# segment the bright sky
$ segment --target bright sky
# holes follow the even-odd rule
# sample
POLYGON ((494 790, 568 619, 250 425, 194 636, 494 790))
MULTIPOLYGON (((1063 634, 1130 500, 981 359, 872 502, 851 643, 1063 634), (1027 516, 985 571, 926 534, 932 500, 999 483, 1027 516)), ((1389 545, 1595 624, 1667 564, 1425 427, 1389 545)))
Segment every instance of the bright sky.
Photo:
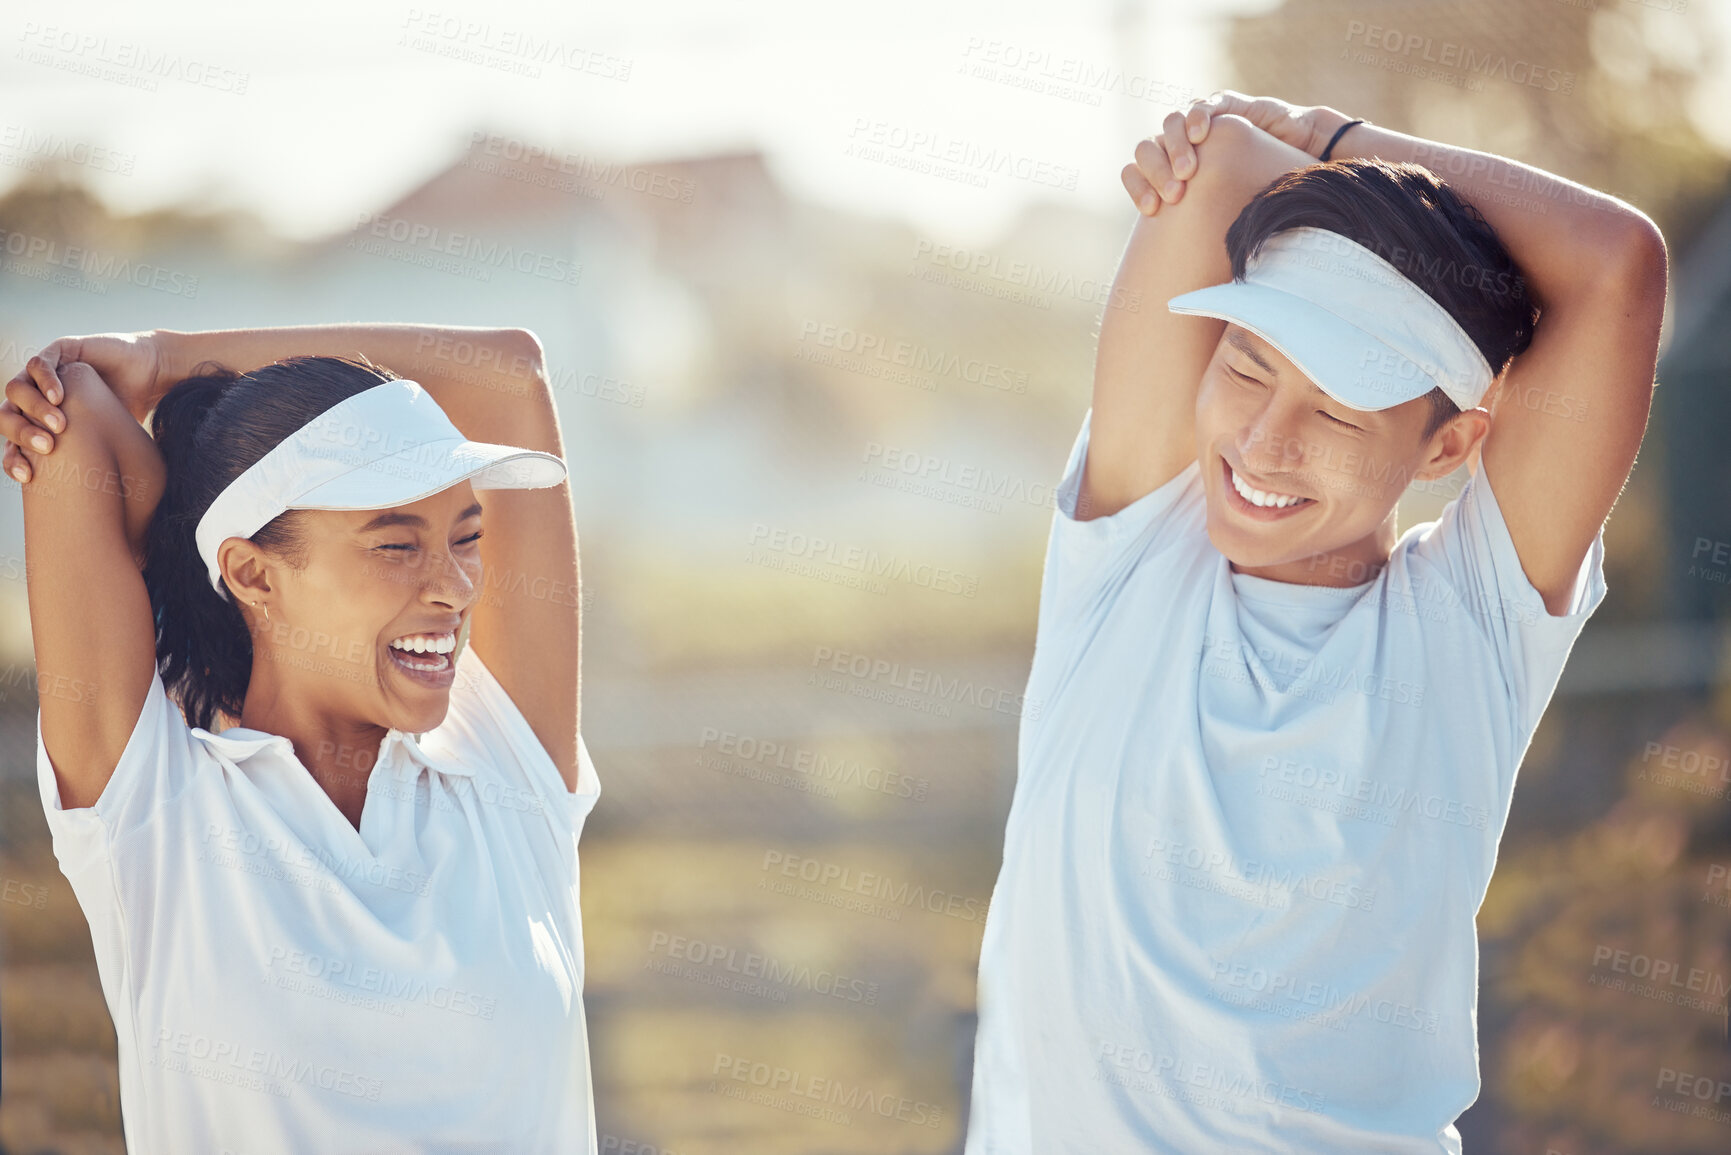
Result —
MULTIPOLYGON (((919 226, 963 242, 987 239, 1020 207, 1040 197, 1111 207, 1123 196, 1116 176, 1137 138, 1153 133, 1169 108, 1228 83, 1217 47, 1218 25, 1229 12, 1268 9, 1274 0, 969 0, 876 0, 847 8, 790 0, 705 4, 690 0, 628 0, 583 4, 467 1, 435 7, 361 0, 306 0, 287 9, 198 0, 150 6, 120 1, 38 4, 30 18, 7 20, 10 47, 0 79, 0 163, 16 167, 21 135, 46 133, 115 150, 130 172, 91 172, 101 193, 128 211, 189 198, 252 207, 288 236, 315 236, 342 229, 450 162, 478 127, 611 160, 652 160, 758 146, 797 193, 854 210, 912 218, 919 226), (979 186, 906 166, 994 154, 1014 162, 979 186), (542 62, 540 77, 513 74, 525 36, 554 44, 573 69, 542 62), (182 67, 167 75, 138 61, 178 56, 182 67), (1068 78, 1065 92, 1031 91, 1028 84, 1068 78), (1107 72, 1124 78, 1115 91, 1087 79, 1107 72)), ((1731 107, 1731 87, 1722 80, 1700 108, 1731 107)), ((1731 41, 1731 2, 1715 7, 1731 41)))

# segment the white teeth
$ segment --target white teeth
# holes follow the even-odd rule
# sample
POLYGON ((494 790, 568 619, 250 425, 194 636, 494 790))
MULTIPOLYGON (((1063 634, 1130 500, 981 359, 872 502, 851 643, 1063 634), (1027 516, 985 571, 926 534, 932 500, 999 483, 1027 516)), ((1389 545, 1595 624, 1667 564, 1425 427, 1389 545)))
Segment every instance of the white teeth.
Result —
POLYGON ((1307 499, 1298 496, 1269 493, 1250 486, 1241 479, 1228 463, 1228 468, 1232 483, 1237 492, 1252 504, 1266 508, 1284 508, 1298 503, 1307 499))
POLYGON ((439 635, 415 635, 393 640, 390 644, 392 648, 418 653, 449 653, 455 649, 455 633, 447 633, 439 635))

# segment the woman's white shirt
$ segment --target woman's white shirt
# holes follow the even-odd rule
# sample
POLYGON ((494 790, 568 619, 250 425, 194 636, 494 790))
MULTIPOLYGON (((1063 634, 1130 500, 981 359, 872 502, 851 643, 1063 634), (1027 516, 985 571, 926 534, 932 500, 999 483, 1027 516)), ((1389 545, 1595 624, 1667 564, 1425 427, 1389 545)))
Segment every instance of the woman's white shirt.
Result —
POLYGON ((356 750, 352 760, 369 790, 358 831, 312 778, 286 738, 239 726, 217 734, 188 725, 155 673, 137 724, 109 783, 93 807, 64 810, 37 720, 37 776, 56 856, 90 923, 102 987, 116 1027, 125 1140, 133 1155, 305 1152, 593 1152, 596 1148, 585 1018, 577 842, 600 785, 581 737, 578 789, 572 793, 520 711, 473 649, 464 648, 443 723, 420 736, 390 729, 377 750, 356 750))

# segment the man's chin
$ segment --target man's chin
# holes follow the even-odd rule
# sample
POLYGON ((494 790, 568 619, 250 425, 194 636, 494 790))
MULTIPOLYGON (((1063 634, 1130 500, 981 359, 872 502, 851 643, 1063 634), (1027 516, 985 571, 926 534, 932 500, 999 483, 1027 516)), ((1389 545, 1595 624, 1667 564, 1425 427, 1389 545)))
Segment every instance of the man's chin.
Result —
POLYGON ((1239 568, 1262 567, 1277 564, 1283 559, 1282 552, 1271 547, 1285 539, 1284 527, 1275 526, 1263 527, 1229 523, 1226 517, 1217 515, 1211 510, 1207 519, 1206 532, 1214 548, 1239 568))

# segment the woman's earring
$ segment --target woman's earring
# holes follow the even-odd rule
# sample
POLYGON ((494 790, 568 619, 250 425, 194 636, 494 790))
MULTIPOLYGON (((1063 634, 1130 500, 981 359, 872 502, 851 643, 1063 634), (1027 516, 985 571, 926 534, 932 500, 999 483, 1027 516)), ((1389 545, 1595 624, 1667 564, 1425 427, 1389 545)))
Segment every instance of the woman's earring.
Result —
POLYGON ((269 620, 268 606, 261 602, 259 603, 254 603, 255 607, 262 608, 267 625, 270 619, 269 620))

